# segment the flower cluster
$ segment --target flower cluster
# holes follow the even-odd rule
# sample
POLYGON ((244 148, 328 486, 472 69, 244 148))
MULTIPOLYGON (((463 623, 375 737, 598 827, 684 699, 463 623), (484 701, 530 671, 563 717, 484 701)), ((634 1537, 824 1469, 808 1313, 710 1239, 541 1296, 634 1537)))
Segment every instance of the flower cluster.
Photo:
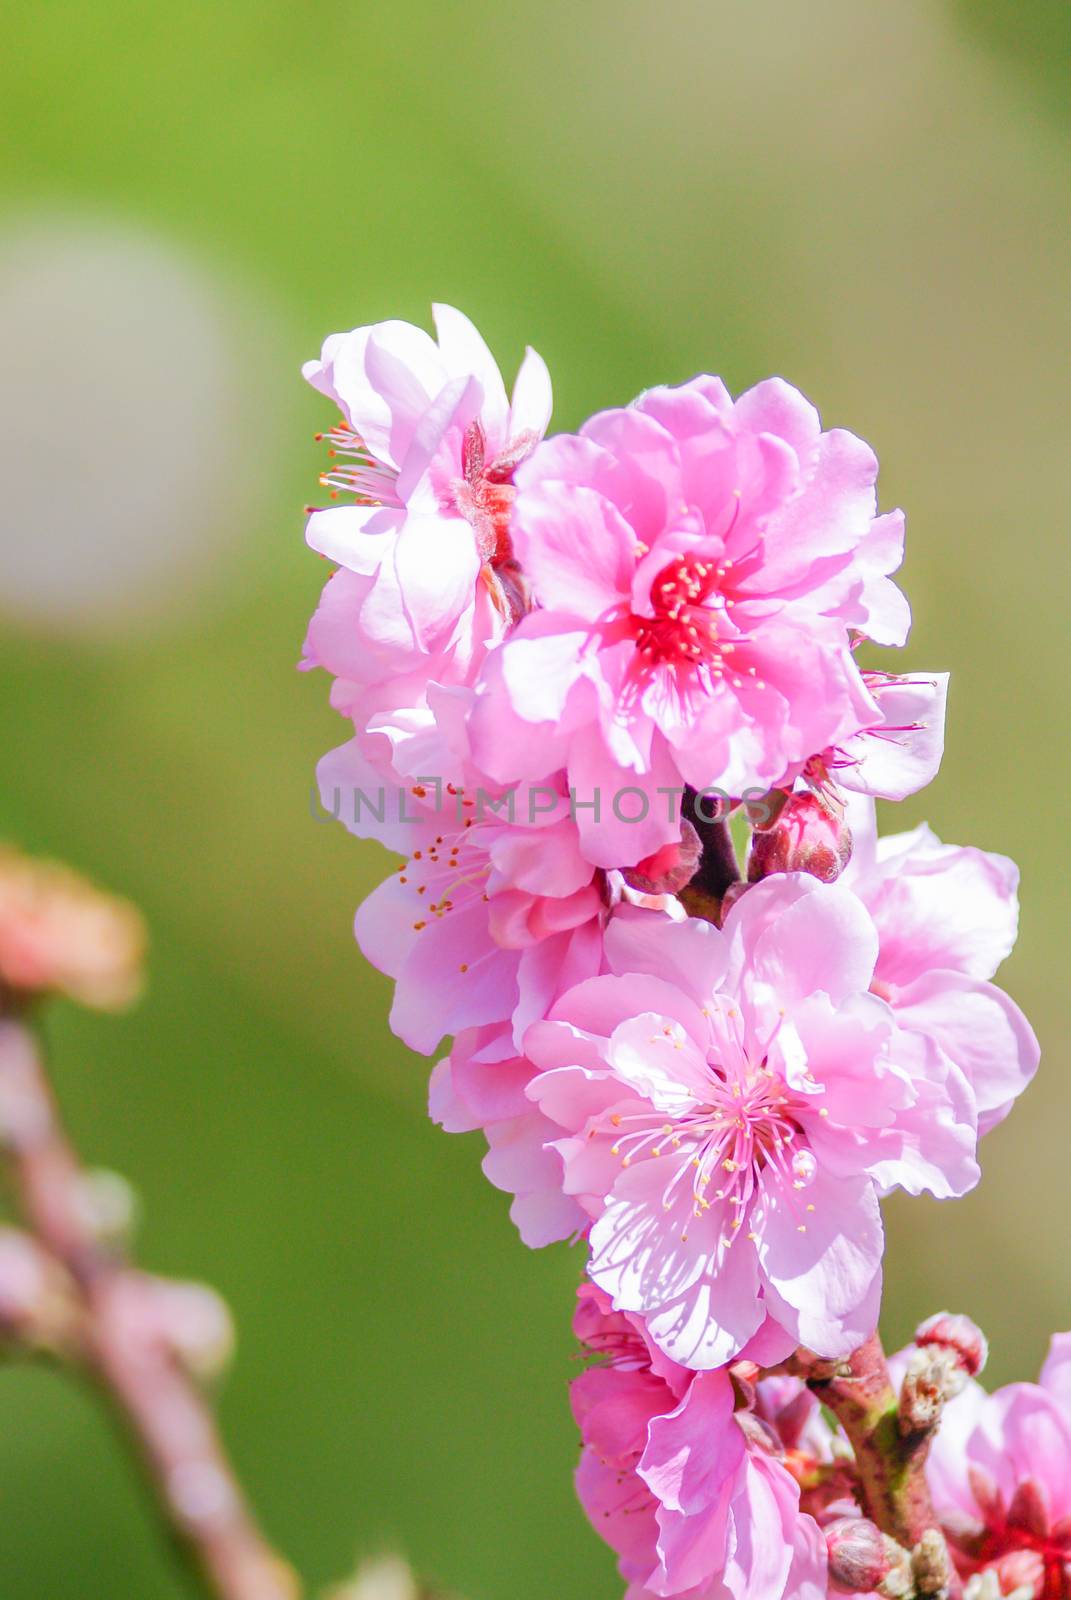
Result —
MULTIPOLYGON (((551 390, 545 364, 529 350, 510 395, 482 338, 458 311, 438 306, 435 337, 394 321, 332 336, 304 375, 338 406, 323 483, 333 504, 310 511, 307 542, 335 565, 309 628, 303 665, 324 668, 353 736, 320 762, 318 787, 327 812, 404 859, 356 913, 360 949, 395 982, 392 1028, 418 1052, 453 1044, 431 1076, 431 1115, 448 1130, 484 1130, 487 1177, 513 1196, 512 1215, 527 1244, 584 1237, 589 1252, 577 1332, 601 1358, 573 1387, 585 1447, 578 1482, 584 1508, 618 1554, 632 1596, 793 1598, 827 1591, 827 1515, 841 1455, 815 1435, 816 1403, 801 1379, 769 1376, 802 1358, 843 1363, 875 1333, 882 1289, 881 1197, 894 1189, 957 1197, 978 1181, 977 1140, 1004 1116, 1037 1067, 1037 1042, 1017 1007, 990 980, 1015 941, 1017 873, 1005 857, 940 843, 927 828, 878 839, 874 799, 900 800, 933 778, 942 754, 946 675, 862 669, 858 645, 903 646, 910 613, 892 577, 903 556, 903 515, 877 512, 875 455, 778 378, 734 398, 714 376, 654 390, 550 439, 551 390), (799 1464, 809 1451, 821 1463, 819 1495, 799 1464)), ((860 1512, 848 1486, 839 1509, 840 1587, 860 1512)))

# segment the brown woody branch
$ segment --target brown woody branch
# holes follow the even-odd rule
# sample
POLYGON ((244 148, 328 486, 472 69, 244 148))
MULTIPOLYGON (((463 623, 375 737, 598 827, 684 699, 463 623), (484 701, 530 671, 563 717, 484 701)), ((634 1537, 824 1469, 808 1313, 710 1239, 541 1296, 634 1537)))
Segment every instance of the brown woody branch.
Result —
POLYGON ((0 1140, 6 1149, 17 1199, 45 1271, 66 1287, 54 1296, 56 1327, 50 1328, 47 1308, 32 1342, 78 1362, 98 1382, 133 1440, 167 1524, 216 1600, 297 1600, 301 1588, 291 1569, 267 1544, 254 1519, 225 1452, 209 1405, 158 1321, 142 1314, 148 1280, 101 1238, 87 1202, 87 1176, 63 1130, 34 1035, 23 1022, 0 1016, 0 1140))

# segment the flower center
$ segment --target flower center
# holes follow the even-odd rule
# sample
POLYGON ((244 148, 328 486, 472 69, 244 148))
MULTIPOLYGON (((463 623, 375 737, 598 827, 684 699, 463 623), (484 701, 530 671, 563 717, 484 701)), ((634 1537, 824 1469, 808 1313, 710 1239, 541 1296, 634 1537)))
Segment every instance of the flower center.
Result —
POLYGON ((718 638, 719 601, 722 615, 727 604, 717 589, 725 569, 692 557, 681 557, 670 563, 658 574, 651 588, 651 600, 654 616, 633 618, 637 650, 652 663, 687 666, 707 661, 719 672, 723 670, 720 657, 732 651, 732 643, 718 638))
POLYGON ((944 1530, 963 1576, 993 1573, 1002 1595, 1029 1594, 1033 1600, 1071 1600, 1071 1517, 1052 1522, 1048 1498, 1041 1484, 1032 1477, 1021 1482, 1008 1503, 989 1474, 974 1464, 967 1469, 972 1495, 982 1515, 979 1522, 950 1517, 944 1530))
POLYGON ((763 1220, 753 1212, 759 1174, 768 1166, 775 1168, 794 1191, 806 1188, 815 1176, 816 1161, 803 1136, 799 1118, 804 1103, 766 1063, 755 1065, 745 1059, 735 1071, 711 1062, 709 1087, 701 1101, 672 1120, 657 1123, 650 1113, 611 1116, 613 1127, 623 1129, 610 1150, 628 1167, 638 1158, 671 1158, 662 1199, 663 1208, 670 1211, 681 1199, 689 1198, 693 1217, 700 1218, 717 1204, 723 1210, 726 1242, 730 1242, 748 1217, 757 1228, 763 1220))

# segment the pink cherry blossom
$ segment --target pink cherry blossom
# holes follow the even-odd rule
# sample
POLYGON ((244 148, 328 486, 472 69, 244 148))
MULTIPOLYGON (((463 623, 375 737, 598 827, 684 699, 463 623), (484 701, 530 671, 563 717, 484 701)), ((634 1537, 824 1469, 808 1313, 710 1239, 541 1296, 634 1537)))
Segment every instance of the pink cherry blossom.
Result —
POLYGON ((788 768, 884 719, 850 654, 849 629, 884 643, 902 644, 909 622, 904 600, 888 577, 902 558, 902 517, 875 515, 876 460, 867 445, 842 429, 823 433, 815 408, 781 379, 762 383, 734 402, 718 379, 702 376, 678 388, 648 390, 630 408, 598 414, 577 434, 547 441, 519 471, 512 540, 539 607, 485 664, 474 722, 474 750, 483 768, 504 782, 567 768, 570 783, 587 798, 641 782, 651 795, 650 813, 641 825, 623 826, 604 799, 601 818, 586 812, 580 824, 591 860, 604 866, 631 865, 678 835, 654 794, 662 787, 718 787, 733 794, 778 783, 788 768))
POLYGON ((405 322, 389 321, 327 338, 320 360, 305 364, 305 378, 338 405, 344 419, 328 436, 336 466, 322 478, 334 498, 345 495, 348 502, 312 512, 307 527, 308 544, 341 568, 327 585, 307 637, 305 662, 364 687, 412 677, 446 683, 469 682, 485 650, 526 605, 508 534, 514 470, 541 438, 549 420, 552 396, 546 366, 531 349, 525 357, 510 402, 493 358, 475 328, 459 311, 440 305, 433 308, 438 339, 405 322))
POLYGON ((929 784, 937 774, 943 754, 948 673, 897 675, 869 671, 861 675, 880 713, 880 720, 856 732, 804 764, 803 777, 811 788, 836 800, 839 789, 889 800, 902 800, 929 784))
POLYGON ((454 1042, 450 1055, 439 1062, 430 1077, 429 1110, 432 1119, 450 1133, 482 1130, 489 1146, 482 1168, 490 1182, 514 1196, 509 1213, 524 1243, 535 1248, 581 1234, 587 1218, 576 1200, 562 1191, 560 1161, 551 1145, 556 1129, 524 1093, 532 1071, 531 1064, 516 1054, 509 1029, 494 1026, 464 1030, 454 1042))
POLYGON ((783 1330, 787 1349, 799 1343, 828 1357, 845 1355, 872 1333, 877 1316, 883 1244, 878 1195, 893 1187, 944 1195, 963 1193, 976 1181, 974 1103, 967 1080, 924 1034, 899 1029, 888 1006, 869 992, 877 956, 877 932, 863 905, 847 888, 788 873, 752 886, 733 907, 721 931, 694 919, 680 923, 622 911, 604 936, 608 971, 569 990, 525 1036, 525 1051, 537 1070, 526 1092, 563 1134, 554 1144, 562 1159, 565 1192, 576 1196, 591 1218, 589 1274, 621 1310, 642 1314, 657 1345, 682 1365, 709 1370, 735 1358, 768 1317, 783 1330))
POLYGON ((978 1109, 980 1133, 1001 1121, 1036 1072, 1040 1050, 1032 1028, 1013 1001, 989 981, 1015 943, 1018 919, 1018 870, 1009 858, 973 848, 943 845, 925 824, 908 833, 877 838, 873 803, 859 798, 848 809, 856 848, 843 878, 868 908, 881 940, 871 989, 889 1002, 900 1026, 934 1040, 971 1081, 978 1109))
POLYGON ((601 970, 603 926, 620 886, 582 858, 567 802, 544 787, 538 803, 554 805, 551 811, 528 808, 529 791, 469 794, 443 787, 437 795, 420 783, 399 794, 379 789, 396 812, 385 828, 361 821, 362 753, 356 740, 320 763, 319 774, 326 805, 358 795, 354 809, 343 809, 339 818, 357 833, 373 831, 408 859, 358 907, 355 937, 368 961, 396 980, 391 1028, 412 1048, 426 1054, 435 1050, 443 1036, 495 1023, 512 1022, 518 1038, 569 986, 601 970))
POLYGON ((1071 1595, 1071 1333, 1055 1334, 1038 1383, 1014 1383, 988 1395, 974 1379, 947 1406, 929 1458, 928 1475, 935 1506, 963 1578, 990 1571, 995 1577, 997 1594, 1030 1593, 1037 1600, 1068 1600, 1071 1595))
POLYGON ((825 1543, 814 1520, 799 1511, 799 1486, 784 1465, 775 1436, 747 1411, 737 1411, 733 1382, 725 1369, 694 1374, 672 1364, 650 1343, 638 1319, 614 1312, 607 1297, 590 1285, 581 1291, 574 1325, 578 1338, 601 1360, 573 1382, 571 1399, 585 1445, 577 1475, 578 1494, 594 1527, 618 1554, 630 1600, 648 1596, 687 1596, 689 1600, 819 1600, 826 1592, 825 1543))

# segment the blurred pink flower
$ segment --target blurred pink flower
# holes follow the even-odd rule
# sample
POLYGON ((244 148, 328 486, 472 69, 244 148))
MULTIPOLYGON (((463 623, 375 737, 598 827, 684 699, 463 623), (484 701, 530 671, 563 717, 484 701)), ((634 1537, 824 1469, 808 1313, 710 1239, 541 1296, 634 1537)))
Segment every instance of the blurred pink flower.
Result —
POLYGON ((0 845, 0 1003, 5 989, 26 997, 49 993, 62 994, 85 1005, 106 1010, 122 1009, 132 1003, 141 991, 146 934, 142 918, 132 904, 99 891, 77 873, 58 863, 33 859, 8 846, 0 845))
POLYGON ((824 885, 808 875, 785 874, 752 886, 733 907, 722 931, 694 919, 681 923, 625 910, 605 930, 606 973, 574 987, 525 1035, 524 1049, 537 1070, 526 1093, 563 1132, 554 1144, 562 1159, 565 1192, 576 1196, 592 1218, 589 1274, 619 1308, 644 1315, 652 1339, 673 1359, 694 1368, 711 1369, 737 1357, 768 1316, 783 1332, 783 1353, 798 1343, 828 1357, 848 1354, 874 1330, 880 1291, 883 1238, 877 1198, 892 1186, 944 1196, 962 1193, 976 1182, 974 1103, 967 1080, 925 1035, 899 1029, 888 1007, 869 992, 877 954, 877 933, 862 903, 840 884, 824 885))
POLYGON ((890 1004, 900 1026, 934 1040, 972 1083, 981 1134, 999 1123, 1031 1080, 1040 1060, 1037 1038, 1017 1005, 989 981, 1015 944, 1018 920, 1018 869, 1009 858, 974 848, 943 845, 925 824, 908 833, 877 838, 873 801, 857 799, 848 807, 855 848, 843 879, 867 906, 880 937, 872 990, 890 1004))
POLYGON ((474 723, 474 750, 481 767, 504 782, 567 768, 570 783, 586 796, 645 780, 653 802, 644 823, 623 825, 604 802, 600 819, 588 811, 580 822, 586 850, 597 865, 631 865, 678 835, 654 796, 660 786, 718 787, 732 794, 777 784, 792 766, 884 719, 851 657, 849 629, 890 645, 902 643, 910 623, 905 601, 888 577, 902 559, 902 516, 875 516, 876 459, 868 446, 842 429, 822 433, 818 413, 782 379, 762 383, 734 402, 718 379, 702 376, 678 388, 648 390, 629 408, 596 415, 578 434, 548 440, 519 471, 512 541, 539 607, 486 663, 474 723))

